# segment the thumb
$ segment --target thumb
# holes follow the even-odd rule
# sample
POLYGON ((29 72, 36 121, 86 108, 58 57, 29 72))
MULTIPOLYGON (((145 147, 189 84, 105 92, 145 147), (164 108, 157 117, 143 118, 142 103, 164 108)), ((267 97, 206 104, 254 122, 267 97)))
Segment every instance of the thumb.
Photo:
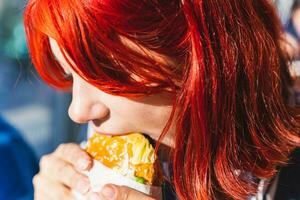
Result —
POLYGON ((107 200, 155 200, 155 199, 145 194, 138 191, 125 186, 119 186, 111 184, 106 184, 102 189, 100 193, 102 197, 103 197, 107 200))

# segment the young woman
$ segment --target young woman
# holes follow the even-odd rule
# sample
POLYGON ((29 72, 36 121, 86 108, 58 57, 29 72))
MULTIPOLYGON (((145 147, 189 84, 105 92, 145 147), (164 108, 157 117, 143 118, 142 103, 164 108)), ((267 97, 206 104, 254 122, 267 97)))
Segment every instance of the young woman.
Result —
MULTIPOLYGON (((261 0, 105 0, 30 0, 25 12, 25 25, 28 42, 33 62, 41 76, 50 85, 60 89, 72 89, 73 98, 69 111, 70 118, 79 123, 90 123, 95 131, 103 134, 118 135, 133 132, 143 132, 161 144, 169 147, 170 182, 178 198, 183 200, 246 199, 256 195, 264 188, 269 187, 280 169, 288 162, 291 152, 300 145, 299 132, 300 128, 296 110, 287 105, 289 93, 288 89, 292 82, 289 75, 287 55, 281 47, 282 42, 282 30, 271 1, 261 0)), ((79 171, 91 168, 91 158, 75 144, 63 144, 53 153, 43 157, 40 164, 41 169, 34 179, 35 199, 72 199, 70 192, 73 188, 94 199, 152 199, 152 198, 125 187, 109 185, 97 193, 90 193, 88 179, 79 171)))

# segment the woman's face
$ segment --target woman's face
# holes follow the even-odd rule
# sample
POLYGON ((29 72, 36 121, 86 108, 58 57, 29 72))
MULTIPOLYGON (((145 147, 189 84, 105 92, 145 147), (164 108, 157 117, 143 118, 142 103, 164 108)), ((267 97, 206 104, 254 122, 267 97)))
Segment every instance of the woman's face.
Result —
MULTIPOLYGON (((74 72, 71 67, 64 58, 60 50, 56 41, 50 38, 50 43, 52 51, 58 61, 65 72, 65 73, 73 77, 72 97, 72 101, 69 107, 69 115, 72 120, 77 123, 90 123, 95 132, 110 135, 122 135, 134 132, 139 132, 144 133, 157 140, 168 120, 172 110, 172 100, 169 94, 164 93, 138 99, 129 99, 124 97, 111 95, 100 90, 87 82, 74 72)), ((173 123, 163 141, 161 142, 171 147, 175 129, 174 124, 173 123)))

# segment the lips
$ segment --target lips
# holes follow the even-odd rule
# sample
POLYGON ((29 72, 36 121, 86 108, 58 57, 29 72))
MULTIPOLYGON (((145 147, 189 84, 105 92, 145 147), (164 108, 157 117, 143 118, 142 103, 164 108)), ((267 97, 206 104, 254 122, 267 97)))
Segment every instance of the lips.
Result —
POLYGON ((96 128, 93 124, 90 131, 92 133, 96 133, 101 135, 112 136, 118 136, 127 135, 138 131, 120 131, 116 132, 112 131, 99 130, 101 129, 97 127, 96 128))
POLYGON ((116 136, 127 135, 134 132, 144 132, 144 127, 140 126, 141 125, 136 125, 136 123, 129 120, 131 119, 126 116, 127 117, 111 117, 111 115, 109 115, 105 118, 100 120, 98 119, 89 120, 88 125, 89 123, 89 128, 93 129, 93 132, 96 132, 103 135, 109 135, 116 136))
POLYGON ((101 135, 110 136, 118 136, 127 135, 133 133, 133 130, 132 132, 124 133, 118 133, 104 132, 99 132, 95 130, 94 132, 101 135))

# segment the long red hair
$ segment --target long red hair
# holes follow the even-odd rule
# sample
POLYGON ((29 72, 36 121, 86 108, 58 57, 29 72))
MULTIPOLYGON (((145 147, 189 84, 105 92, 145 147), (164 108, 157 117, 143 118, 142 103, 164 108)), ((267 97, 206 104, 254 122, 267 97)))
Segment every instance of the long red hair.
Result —
POLYGON ((177 127, 174 150, 172 155, 173 181, 178 197, 183 200, 244 199, 249 195, 257 193, 257 183, 254 178, 269 178, 275 175, 280 167, 287 163, 289 155, 293 149, 300 145, 299 134, 300 128, 295 111, 287 105, 288 89, 292 82, 288 70, 288 61, 285 53, 282 49, 282 30, 271 1, 259 0, 142 0, 29 0, 24 19, 28 43, 33 63, 44 80, 53 86, 62 89, 71 86, 71 81, 65 78, 64 73, 52 54, 49 43, 49 37, 55 38, 63 52, 69 56, 75 64, 69 63, 76 72, 87 81, 102 90, 111 94, 129 97, 154 94, 164 91, 174 94, 174 105, 171 117, 160 138, 166 133, 176 110, 178 114, 176 118, 177 127), (151 57, 133 50, 129 48, 121 42, 120 36, 127 38, 137 45, 165 56, 177 64, 172 66, 155 61, 151 57), (131 75, 139 77, 137 81, 131 75))

